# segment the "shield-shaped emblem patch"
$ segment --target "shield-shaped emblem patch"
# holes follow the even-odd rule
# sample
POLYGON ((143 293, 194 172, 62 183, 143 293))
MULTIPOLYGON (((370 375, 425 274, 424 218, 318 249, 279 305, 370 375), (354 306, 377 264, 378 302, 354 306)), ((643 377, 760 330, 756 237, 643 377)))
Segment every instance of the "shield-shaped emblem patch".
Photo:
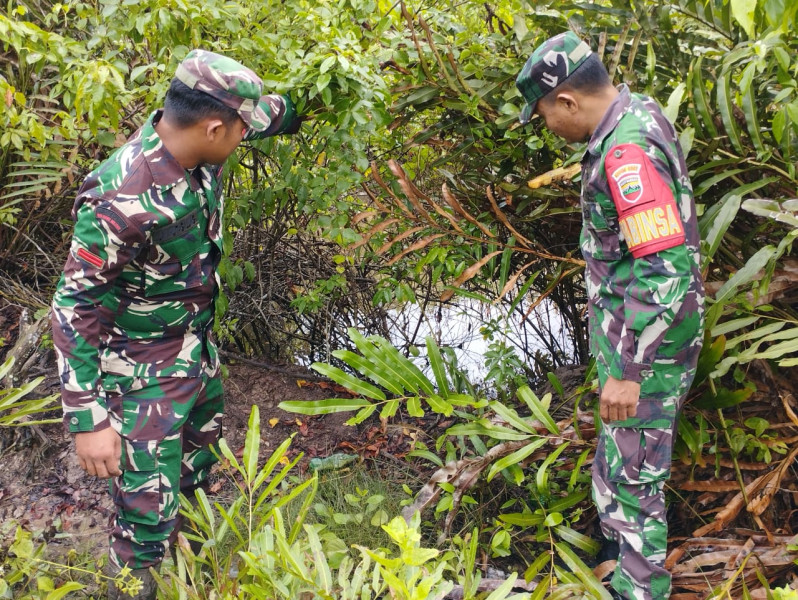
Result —
POLYGON ((643 196, 643 182, 640 175, 641 165, 636 163, 630 163, 618 167, 611 175, 617 186, 623 199, 632 204, 636 203, 643 196))

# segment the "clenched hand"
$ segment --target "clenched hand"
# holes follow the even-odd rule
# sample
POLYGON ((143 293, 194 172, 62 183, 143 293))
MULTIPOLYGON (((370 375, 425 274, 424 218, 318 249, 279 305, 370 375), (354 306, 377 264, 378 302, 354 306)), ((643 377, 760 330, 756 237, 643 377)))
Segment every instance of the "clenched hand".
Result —
POLYGON ((636 382, 625 380, 619 380, 609 376, 601 391, 600 402, 600 416, 603 422, 621 421, 636 416, 637 408, 640 392, 640 384, 636 382))
POLYGON ((107 478, 120 475, 121 437, 111 426, 99 431, 79 433, 75 434, 76 451, 80 465, 88 474, 103 478, 107 478))

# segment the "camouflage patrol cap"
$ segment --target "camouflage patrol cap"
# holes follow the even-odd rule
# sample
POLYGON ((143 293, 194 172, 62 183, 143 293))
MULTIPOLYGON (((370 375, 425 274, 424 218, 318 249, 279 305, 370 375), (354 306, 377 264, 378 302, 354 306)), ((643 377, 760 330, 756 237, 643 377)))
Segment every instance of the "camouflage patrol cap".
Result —
POLYGON ((516 85, 527 103, 521 112, 519 118, 521 123, 525 124, 531 119, 538 101, 556 87, 564 82, 592 53, 590 46, 572 32, 568 31, 555 36, 542 43, 530 56, 516 80, 516 85))
POLYGON ((263 82, 251 69, 230 58, 213 52, 195 49, 190 52, 176 69, 175 77, 190 88, 206 93, 225 105, 235 110, 251 130, 247 135, 266 130, 272 121, 269 116, 272 112, 267 97, 263 95, 263 82))

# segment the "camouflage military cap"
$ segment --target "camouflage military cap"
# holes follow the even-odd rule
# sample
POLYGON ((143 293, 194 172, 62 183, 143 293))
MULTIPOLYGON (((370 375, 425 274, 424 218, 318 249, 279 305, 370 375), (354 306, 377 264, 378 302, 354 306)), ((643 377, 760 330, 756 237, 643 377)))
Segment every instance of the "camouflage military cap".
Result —
POLYGON ((251 69, 228 57, 208 51, 194 49, 190 52, 176 69, 175 77, 190 88, 204 92, 236 111, 252 132, 264 131, 269 127, 271 110, 263 93, 263 82, 251 69))
POLYGON ((552 37, 539 46, 528 59, 516 80, 516 85, 527 103, 522 110, 519 118, 522 124, 527 123, 533 115, 537 102, 556 87, 561 84, 589 57, 592 52, 588 44, 580 40, 578 36, 569 31, 552 37))

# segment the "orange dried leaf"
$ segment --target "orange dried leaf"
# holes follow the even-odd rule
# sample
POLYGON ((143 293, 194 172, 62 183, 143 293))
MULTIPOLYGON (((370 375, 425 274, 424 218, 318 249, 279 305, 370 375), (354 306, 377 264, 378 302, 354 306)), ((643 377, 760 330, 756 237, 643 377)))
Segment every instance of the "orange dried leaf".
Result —
POLYGON ((379 223, 363 234, 360 241, 351 246, 352 250, 358 248, 368 243, 373 236, 395 223, 399 222, 399 219, 395 218, 391 218, 379 223))
POLYGON ((423 230, 426 228, 423 226, 418 226, 407 230, 403 232, 391 240, 382 245, 376 252, 379 255, 383 254, 395 244, 404 240, 418 232, 423 230))
POLYGON ((444 236, 446 234, 435 234, 423 238, 417 241, 397 255, 390 259, 387 263, 388 266, 393 265, 406 255, 425 247, 434 241, 444 236))
MULTIPOLYGON (((465 269, 452 285, 452 287, 459 288, 464 283, 472 278, 480 271, 482 267, 494 257, 502 253, 504 251, 499 250, 491 253, 482 258, 481 260, 465 269)), ((448 289, 441 296, 441 301, 447 301, 454 293, 454 289, 448 289)))
POLYGON ((534 264, 530 262, 522 267, 514 274, 510 277, 498 296, 494 301, 494 304, 498 303, 515 285, 519 278, 527 268, 534 264))
POLYGON ((468 221, 477 226, 483 233, 492 238, 496 237, 494 233, 470 214, 466 212, 451 192, 446 184, 442 184, 442 188, 443 196, 446 201, 454 210, 468 221))

